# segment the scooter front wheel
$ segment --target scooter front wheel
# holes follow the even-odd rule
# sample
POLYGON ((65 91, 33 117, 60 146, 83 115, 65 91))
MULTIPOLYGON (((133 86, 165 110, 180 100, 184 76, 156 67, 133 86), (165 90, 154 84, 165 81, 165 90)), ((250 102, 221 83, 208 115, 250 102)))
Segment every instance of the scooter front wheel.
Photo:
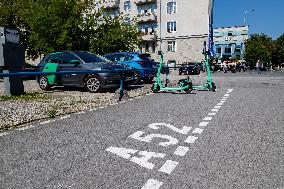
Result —
POLYGON ((158 93, 160 90, 160 86, 158 85, 157 84, 155 88, 155 84, 153 84, 151 89, 153 93, 158 93))

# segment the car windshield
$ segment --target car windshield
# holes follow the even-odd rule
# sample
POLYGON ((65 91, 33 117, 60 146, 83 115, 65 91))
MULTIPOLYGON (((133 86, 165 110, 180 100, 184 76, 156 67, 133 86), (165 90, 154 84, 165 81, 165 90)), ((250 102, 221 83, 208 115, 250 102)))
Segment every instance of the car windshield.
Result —
POLYGON ((152 61, 152 60, 149 54, 141 54, 140 53, 139 58, 146 61, 152 61))
POLYGON ((85 63, 103 62, 107 62, 110 60, 107 60, 107 59, 95 54, 87 52, 75 52, 75 54, 81 58, 85 63))

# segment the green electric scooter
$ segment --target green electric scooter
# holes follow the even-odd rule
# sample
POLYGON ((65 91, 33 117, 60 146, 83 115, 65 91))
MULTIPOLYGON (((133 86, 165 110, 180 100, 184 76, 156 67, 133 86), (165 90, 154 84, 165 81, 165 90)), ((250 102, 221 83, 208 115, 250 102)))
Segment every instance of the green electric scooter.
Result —
POLYGON ((211 71, 209 61, 209 51, 206 51, 206 42, 204 42, 204 48, 203 53, 205 56, 205 63, 207 75, 207 81, 205 85, 193 85, 191 80, 188 75, 187 77, 188 78, 179 80, 178 85, 180 86, 172 88, 167 87, 167 80, 166 78, 166 83, 164 84, 161 79, 161 73, 162 67, 164 60, 163 54, 160 50, 159 52, 160 58, 160 63, 158 69, 156 80, 152 87, 152 91, 155 93, 162 91, 184 91, 188 93, 189 93, 194 89, 207 89, 211 91, 215 92, 216 88, 216 86, 212 79, 211 71))
POLYGON ((193 85, 193 89, 209 89, 207 90, 211 91, 215 92, 216 90, 216 86, 212 79, 211 69, 210 68, 209 60, 210 50, 206 51, 206 42, 204 42, 203 55, 204 53, 205 59, 205 63, 207 75, 207 80, 205 85, 193 85))
POLYGON ((161 73, 162 67, 164 60, 164 56, 162 52, 163 51, 159 51, 160 59, 159 67, 158 68, 156 80, 152 87, 152 91, 155 93, 157 93, 161 91, 166 91, 164 92, 171 91, 186 91, 184 92, 189 93, 192 91, 193 87, 191 79, 190 80, 189 76, 185 79, 183 79, 179 80, 178 85, 177 87, 167 87, 168 82, 167 75, 166 73, 166 81, 165 85, 161 79, 161 73))

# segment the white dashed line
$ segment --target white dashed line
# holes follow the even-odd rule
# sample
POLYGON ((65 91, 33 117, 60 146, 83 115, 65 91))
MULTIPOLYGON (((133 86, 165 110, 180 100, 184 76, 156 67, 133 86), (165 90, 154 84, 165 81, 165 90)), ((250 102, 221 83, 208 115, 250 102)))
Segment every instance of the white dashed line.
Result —
POLYGON ((101 106, 103 107, 98 107, 99 109, 103 109, 107 107, 108 106, 101 106))
POLYGON ((175 150, 174 155, 181 156, 185 156, 186 154, 189 150, 189 148, 184 146, 180 146, 175 150))
POLYGON ((83 111, 75 113, 75 115, 80 115, 86 113, 85 111, 83 111))
POLYGON ((209 113, 208 116, 212 116, 216 115, 216 113, 209 113))
POLYGON ((48 121, 41 122, 40 125, 48 124, 49 123, 55 122, 57 120, 46 120, 48 121))
POLYGON ((93 109, 88 110, 90 111, 90 112, 98 110, 95 108, 93 109))
POLYGON ((189 136, 184 142, 191 144, 192 144, 199 138, 194 136, 193 136, 189 136))
POLYGON ((220 110, 218 109, 213 109, 210 111, 214 112, 218 112, 220 110))
POLYGON ((135 99, 131 98, 127 100, 132 101, 135 99))
POLYGON ((61 117, 60 116, 60 120, 62 120, 70 118, 70 115, 65 116, 61 117))
POLYGON ((224 104, 222 103, 218 103, 217 106, 222 106, 224 104))
POLYGON ((217 105, 213 108, 215 109, 219 109, 223 106, 219 106, 217 105))
POLYGON ((192 133, 195 134, 202 134, 202 133, 204 130, 205 129, 195 128, 192 133))
POLYGON ((16 130, 21 131, 27 130, 28 129, 36 127, 31 125, 29 126, 28 126, 16 129, 16 130))
POLYGON ((180 163, 175 161, 169 160, 167 160, 164 164, 158 171, 161 172, 168 174, 172 174, 171 173, 176 167, 176 166, 180 163))
POLYGON ((212 119, 212 117, 206 117, 202 120, 207 121, 213 120, 212 119))
POLYGON ((204 127, 205 127, 210 123, 208 122, 201 122, 199 125, 199 126, 204 127))
POLYGON ((0 137, 8 135, 10 133, 5 132, 4 133, 0 133, 0 137))
POLYGON ((224 104, 226 101, 225 100, 221 100, 220 103, 224 104))
POLYGON ((141 189, 159 189, 162 185, 164 183, 157 180, 153 179, 149 179, 147 182, 141 189))
POLYGON ((225 94, 224 97, 229 97, 230 95, 229 94, 225 94))

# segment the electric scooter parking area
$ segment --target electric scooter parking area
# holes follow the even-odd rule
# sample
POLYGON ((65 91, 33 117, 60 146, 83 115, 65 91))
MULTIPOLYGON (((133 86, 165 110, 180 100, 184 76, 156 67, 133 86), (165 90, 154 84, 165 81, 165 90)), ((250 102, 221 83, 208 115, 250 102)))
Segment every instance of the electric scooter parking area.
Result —
POLYGON ((206 51, 206 41, 204 44, 204 48, 203 53, 205 57, 205 63, 207 75, 207 80, 205 84, 206 85, 194 85, 193 86, 192 81, 189 77, 189 75, 187 75, 187 77, 188 78, 179 80, 178 85, 177 87, 172 87, 174 88, 167 87, 167 78, 168 76, 166 72, 166 83, 164 84, 161 78, 161 74, 162 66, 164 62, 164 56, 162 52, 160 51, 159 50, 160 60, 159 66, 158 68, 156 80, 152 87, 152 91, 155 93, 162 92, 183 91, 187 93, 189 93, 194 89, 207 89, 214 92, 216 91, 216 86, 212 79, 211 69, 210 68, 209 59, 210 51, 206 51))
POLYGON ((183 79, 179 80, 178 85, 177 87, 167 87, 168 81, 168 72, 166 72, 166 83, 164 84, 161 78, 161 73, 162 67, 164 60, 164 56, 161 50, 157 53, 160 55, 160 61, 157 73, 156 80, 152 87, 152 91, 155 93, 161 92, 161 91, 165 92, 170 91, 183 91, 187 93, 189 93, 192 91, 193 87, 191 79, 190 80, 189 76, 185 79, 183 79))

